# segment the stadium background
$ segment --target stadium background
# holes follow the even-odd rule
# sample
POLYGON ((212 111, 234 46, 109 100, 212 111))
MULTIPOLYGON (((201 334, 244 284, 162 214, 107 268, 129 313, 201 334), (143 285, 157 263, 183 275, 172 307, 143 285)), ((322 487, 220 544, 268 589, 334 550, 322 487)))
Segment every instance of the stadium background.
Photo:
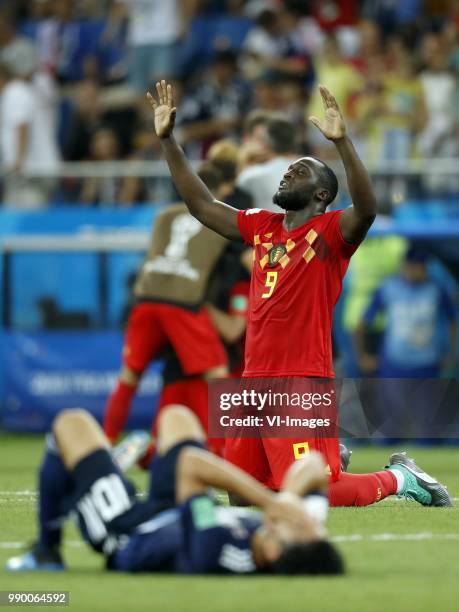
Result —
MULTIPOLYGON (((351 337, 374 290, 386 276, 397 272, 408 244, 414 241, 430 254, 429 269, 455 300, 459 275, 458 83, 459 57, 459 5, 455 1, 388 0, 284 1, 201 0, 128 2, 47 0, 4 2, 0 3, 0 59, 22 78, 28 47, 34 51, 33 82, 44 75, 50 96, 30 112, 53 120, 46 123, 43 150, 15 175, 3 160, 0 230, 1 327, 0 334, 0 401, 3 424, 7 429, 44 431, 56 410, 66 405, 84 405, 100 417, 118 369, 130 279, 141 260, 150 227, 158 210, 176 198, 154 138, 151 115, 143 96, 151 82, 146 73, 172 78, 179 97, 178 137, 194 162, 204 159, 211 143, 225 137, 235 141, 244 160, 258 152, 241 140, 244 116, 253 108, 280 112, 296 125, 297 153, 313 153, 334 164, 333 150, 306 126, 309 113, 318 113, 315 86, 323 81, 336 95, 344 111, 350 132, 372 174, 381 213, 369 237, 351 263, 342 297, 336 309, 334 333, 337 375, 346 377, 366 375, 357 362, 351 337)), ((134 404, 129 426, 147 425, 161 385, 161 363, 155 363, 134 404)), ((457 376, 457 354, 441 375, 457 376)), ((334 205, 340 208, 347 204, 345 188, 334 205)))

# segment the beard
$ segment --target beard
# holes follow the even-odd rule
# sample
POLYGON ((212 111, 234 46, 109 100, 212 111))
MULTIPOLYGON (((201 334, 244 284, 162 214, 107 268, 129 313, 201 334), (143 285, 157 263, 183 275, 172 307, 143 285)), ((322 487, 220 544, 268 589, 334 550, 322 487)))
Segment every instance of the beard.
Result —
POLYGON ((272 200, 274 204, 286 211, 298 211, 307 207, 310 202, 314 192, 313 187, 309 190, 301 190, 301 191, 285 189, 277 191, 272 200))

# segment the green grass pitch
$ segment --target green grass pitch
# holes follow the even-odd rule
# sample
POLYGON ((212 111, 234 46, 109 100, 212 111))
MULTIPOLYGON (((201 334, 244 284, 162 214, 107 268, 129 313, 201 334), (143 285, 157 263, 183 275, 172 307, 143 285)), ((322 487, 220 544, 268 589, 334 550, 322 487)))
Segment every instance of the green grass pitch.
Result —
MULTIPOLYGON (((0 590, 70 590, 70 609, 91 612, 133 610, 211 612, 273 611, 408 612, 446 612, 459 610, 459 499, 453 509, 423 508, 415 503, 390 499, 366 508, 331 509, 329 530, 346 558, 347 575, 335 578, 211 577, 185 577, 169 575, 151 575, 135 576, 104 573, 102 560, 79 542, 79 537, 71 524, 66 530, 65 558, 70 570, 63 574, 9 574, 0 570, 0 590)), ((36 529, 35 509, 36 497, 29 492, 35 492, 36 472, 42 451, 43 437, 0 434, 0 563, 2 567, 7 558, 19 552, 21 543, 32 542, 36 529)), ((440 448, 414 448, 410 450, 423 468, 443 481, 455 497, 459 497, 459 447, 440 448)), ((379 470, 393 449, 356 447, 352 459, 352 472, 379 470)), ((134 470, 132 474, 141 490, 146 486, 146 475, 134 470)))

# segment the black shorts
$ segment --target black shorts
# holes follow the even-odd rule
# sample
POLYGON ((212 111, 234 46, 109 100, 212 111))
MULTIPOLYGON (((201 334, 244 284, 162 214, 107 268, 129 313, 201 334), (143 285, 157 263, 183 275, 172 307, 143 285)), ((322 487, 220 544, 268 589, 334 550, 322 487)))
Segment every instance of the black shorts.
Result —
POLYGON ((187 447, 205 448, 202 443, 193 439, 183 441, 171 448, 168 452, 163 455, 155 455, 150 467, 149 500, 154 503, 155 507, 160 510, 168 509, 176 506, 176 469, 179 456, 182 450, 187 447))
POLYGON ((74 481, 74 491, 70 497, 64 500, 64 511, 76 511, 78 524, 83 537, 96 551, 101 552, 108 556, 117 548, 119 538, 132 532, 136 526, 151 518, 156 512, 154 502, 139 502, 136 498, 135 487, 124 476, 114 462, 109 452, 105 449, 98 449, 80 461, 72 471, 72 477, 74 481))

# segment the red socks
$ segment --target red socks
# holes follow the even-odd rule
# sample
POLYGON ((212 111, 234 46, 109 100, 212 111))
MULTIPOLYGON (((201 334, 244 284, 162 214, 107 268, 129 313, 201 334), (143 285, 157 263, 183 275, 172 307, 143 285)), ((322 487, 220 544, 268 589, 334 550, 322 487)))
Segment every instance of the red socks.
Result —
POLYGON ((329 483, 329 496, 330 506, 366 506, 379 501, 390 495, 395 494, 397 489, 397 482, 395 477, 390 471, 386 470, 373 473, 365 474, 357 474, 342 472, 338 481, 329 483))
POLYGON ((107 403, 103 424, 103 428, 105 433, 113 444, 124 429, 128 418, 132 399, 136 392, 137 386, 131 385, 119 380, 115 389, 112 393, 107 403))

